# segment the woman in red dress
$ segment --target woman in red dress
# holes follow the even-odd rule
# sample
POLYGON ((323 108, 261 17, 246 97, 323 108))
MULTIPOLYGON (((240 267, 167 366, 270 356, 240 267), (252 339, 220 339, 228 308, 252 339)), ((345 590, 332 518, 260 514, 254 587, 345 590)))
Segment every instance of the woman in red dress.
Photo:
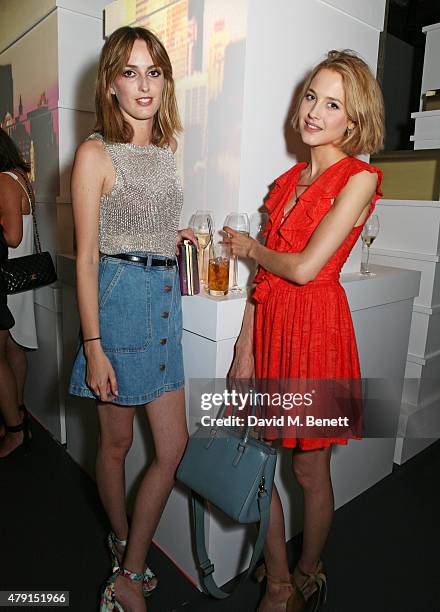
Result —
MULTIPOLYGON (((310 147, 311 163, 299 163, 277 179, 266 203, 269 216, 265 246, 225 226, 233 254, 254 259, 259 265, 253 297, 247 304, 230 374, 231 378, 282 379, 360 379, 360 370, 356 342, 350 312, 345 293, 339 282, 339 274, 379 196, 382 171, 352 156, 380 150, 383 139, 383 101, 380 88, 365 62, 350 51, 331 51, 326 59, 316 66, 304 85, 292 122, 305 144, 310 147)), ((284 516, 279 496, 275 486, 272 495, 270 525, 264 553, 267 588, 258 612, 317 610, 325 598, 326 578, 320 558, 331 524, 334 506, 330 470, 331 444, 347 444, 346 437, 292 438, 283 436, 282 445, 293 449, 293 471, 304 492, 304 523, 302 555, 293 573, 289 575, 285 544, 284 516)))

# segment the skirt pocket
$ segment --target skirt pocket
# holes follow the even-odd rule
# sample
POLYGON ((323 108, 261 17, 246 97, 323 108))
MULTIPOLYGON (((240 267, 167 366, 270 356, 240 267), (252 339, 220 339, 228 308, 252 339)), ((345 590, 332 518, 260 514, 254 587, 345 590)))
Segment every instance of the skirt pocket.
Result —
POLYGON ((100 280, 99 293, 99 304, 100 330, 103 348, 106 352, 121 353, 127 353, 147 350, 152 341, 151 310, 151 297, 149 276, 143 266, 135 266, 121 262, 114 262, 106 259, 100 280))

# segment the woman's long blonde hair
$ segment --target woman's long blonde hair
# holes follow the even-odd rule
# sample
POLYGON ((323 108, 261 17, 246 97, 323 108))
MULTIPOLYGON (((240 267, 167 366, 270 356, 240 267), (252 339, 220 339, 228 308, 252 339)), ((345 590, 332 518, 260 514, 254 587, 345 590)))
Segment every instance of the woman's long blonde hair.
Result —
POLYGON ((117 76, 121 74, 128 61, 135 40, 144 40, 155 64, 163 71, 164 79, 164 87, 160 106, 153 119, 152 136, 152 144, 162 147, 170 143, 174 135, 182 131, 182 127, 177 106, 171 62, 165 48, 159 39, 151 32, 145 28, 124 26, 114 31, 106 41, 101 52, 98 69, 95 98, 96 118, 95 131, 101 133, 105 141, 129 143, 133 137, 133 129, 123 116, 116 97, 110 93, 110 89, 117 76))

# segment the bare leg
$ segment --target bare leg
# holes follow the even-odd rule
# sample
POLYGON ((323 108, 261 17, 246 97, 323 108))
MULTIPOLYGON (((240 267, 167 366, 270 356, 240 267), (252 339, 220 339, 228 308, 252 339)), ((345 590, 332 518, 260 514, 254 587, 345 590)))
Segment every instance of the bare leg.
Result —
MULTIPOLYGON (((312 451, 295 451, 292 458, 293 470, 304 494, 304 514, 303 547, 299 565, 304 572, 311 572, 315 570, 325 544, 332 521, 334 504, 330 473, 330 464, 331 448, 312 451)), ((271 513, 267 540, 264 552, 267 573, 283 581, 289 582, 289 574, 285 544, 284 517, 280 500, 275 487, 271 505, 271 513)), ((285 610, 285 603, 293 590, 288 587, 282 587, 269 581, 266 594, 259 607, 259 612, 276 612, 285 610)), ((295 581, 300 587, 305 580, 296 567, 294 573, 295 581)), ((312 594, 305 592, 306 598, 312 594)))
MULTIPOLYGON (((7 359, 6 344, 10 333, 6 330, 0 330, 0 408, 2 412, 4 420, 7 426, 16 426, 22 424, 22 416, 19 411, 18 407, 17 392, 15 377, 7 359)), ((23 432, 13 433, 9 431, 0 443, 0 458, 6 456, 21 444, 23 440, 23 432)))
MULTIPOLYGON (((304 517, 303 548, 301 557, 298 563, 299 567, 305 572, 311 572, 315 570, 329 533, 333 517, 334 507, 334 500, 330 472, 331 447, 312 451, 295 452, 293 456, 293 470, 297 479, 303 490, 304 496, 304 517)), ((295 580, 300 587, 305 578, 300 575, 297 565, 294 572, 295 580)))
MULTIPOLYGON (((100 429, 96 462, 96 477, 99 494, 116 537, 122 540, 126 540, 128 536, 128 524, 126 510, 125 469, 125 461, 127 454, 131 447, 133 436, 133 421, 135 413, 135 408, 115 405, 110 403, 97 402, 97 406, 100 429)), ((145 606, 143 602, 142 583, 135 584, 134 600, 130 599, 130 610, 144 610, 145 606)), ((124 549, 117 547, 122 560, 124 549)))
MULTIPOLYGON (((266 569, 269 576, 272 576, 284 582, 289 583, 290 579, 285 542, 285 529, 284 516, 281 501, 276 487, 274 486, 272 495, 268 533, 264 550, 264 554, 266 569)), ((292 592, 292 588, 288 586, 281 586, 273 581, 268 580, 266 593, 258 608, 258 612, 266 612, 285 611, 286 602, 292 592)))
MULTIPOLYGON (((175 481, 175 473, 185 448, 188 436, 184 406, 184 390, 179 390, 166 393, 147 405, 146 409, 154 440, 156 455, 142 479, 136 498, 127 548, 123 566, 131 572, 141 573, 144 568, 146 554, 151 542, 158 523, 175 481)), ((138 612, 146 610, 143 598, 139 598, 142 584, 129 582, 125 577, 119 576, 116 581, 116 589, 117 599, 124 608, 133 606, 133 611, 138 612)))
POLYGON ((27 373, 27 362, 26 353, 22 346, 16 343, 10 335, 7 337, 6 352, 8 362, 10 365, 15 377, 17 389, 17 394, 18 404, 21 405, 24 403, 24 390, 27 373))
POLYGON ((100 429, 96 462, 96 478, 100 497, 116 537, 123 540, 127 539, 128 533, 128 525, 125 504, 126 493, 125 488, 125 458, 132 445, 133 433, 133 422, 135 409, 131 407, 123 407, 107 403, 98 402, 97 406, 100 429))
POLYGON ((188 435, 184 407, 184 390, 179 390, 166 393, 147 405, 146 409, 154 439, 156 455, 145 474, 141 482, 135 503, 128 547, 125 562, 128 570, 137 572, 141 570, 145 559, 146 551, 150 544, 165 505, 175 481, 175 472, 185 449, 188 435))

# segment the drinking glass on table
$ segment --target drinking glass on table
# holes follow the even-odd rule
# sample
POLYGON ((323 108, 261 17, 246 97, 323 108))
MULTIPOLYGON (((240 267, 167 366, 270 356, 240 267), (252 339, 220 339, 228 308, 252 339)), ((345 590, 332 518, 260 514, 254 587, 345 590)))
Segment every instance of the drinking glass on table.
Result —
POLYGON ((205 251, 209 245, 211 240, 210 235, 211 237, 210 228, 212 231, 213 225, 211 211, 207 210, 197 210, 195 214, 191 218, 191 226, 198 240, 201 251, 199 262, 199 272, 200 284, 205 287, 207 283, 205 269, 206 271, 205 258, 205 251))
POLYGON ((360 272, 362 275, 371 277, 376 275, 369 270, 369 262, 370 248, 379 232, 380 225, 378 215, 374 214, 369 217, 364 226, 362 233, 362 240, 363 244, 362 255, 361 268, 360 272))
MULTIPOLYGON (((227 226, 235 230, 244 235, 249 236, 250 228, 250 223, 248 215, 245 213, 229 213, 226 218, 224 222, 224 226, 227 226)), ((237 256, 233 256, 233 283, 230 292, 240 292, 241 290, 238 284, 238 260, 237 256)))
POLYGON ((208 290, 211 295, 218 296, 222 296, 227 295, 229 287, 229 273, 230 251, 230 247, 222 242, 211 242, 209 249, 208 274, 208 290))

